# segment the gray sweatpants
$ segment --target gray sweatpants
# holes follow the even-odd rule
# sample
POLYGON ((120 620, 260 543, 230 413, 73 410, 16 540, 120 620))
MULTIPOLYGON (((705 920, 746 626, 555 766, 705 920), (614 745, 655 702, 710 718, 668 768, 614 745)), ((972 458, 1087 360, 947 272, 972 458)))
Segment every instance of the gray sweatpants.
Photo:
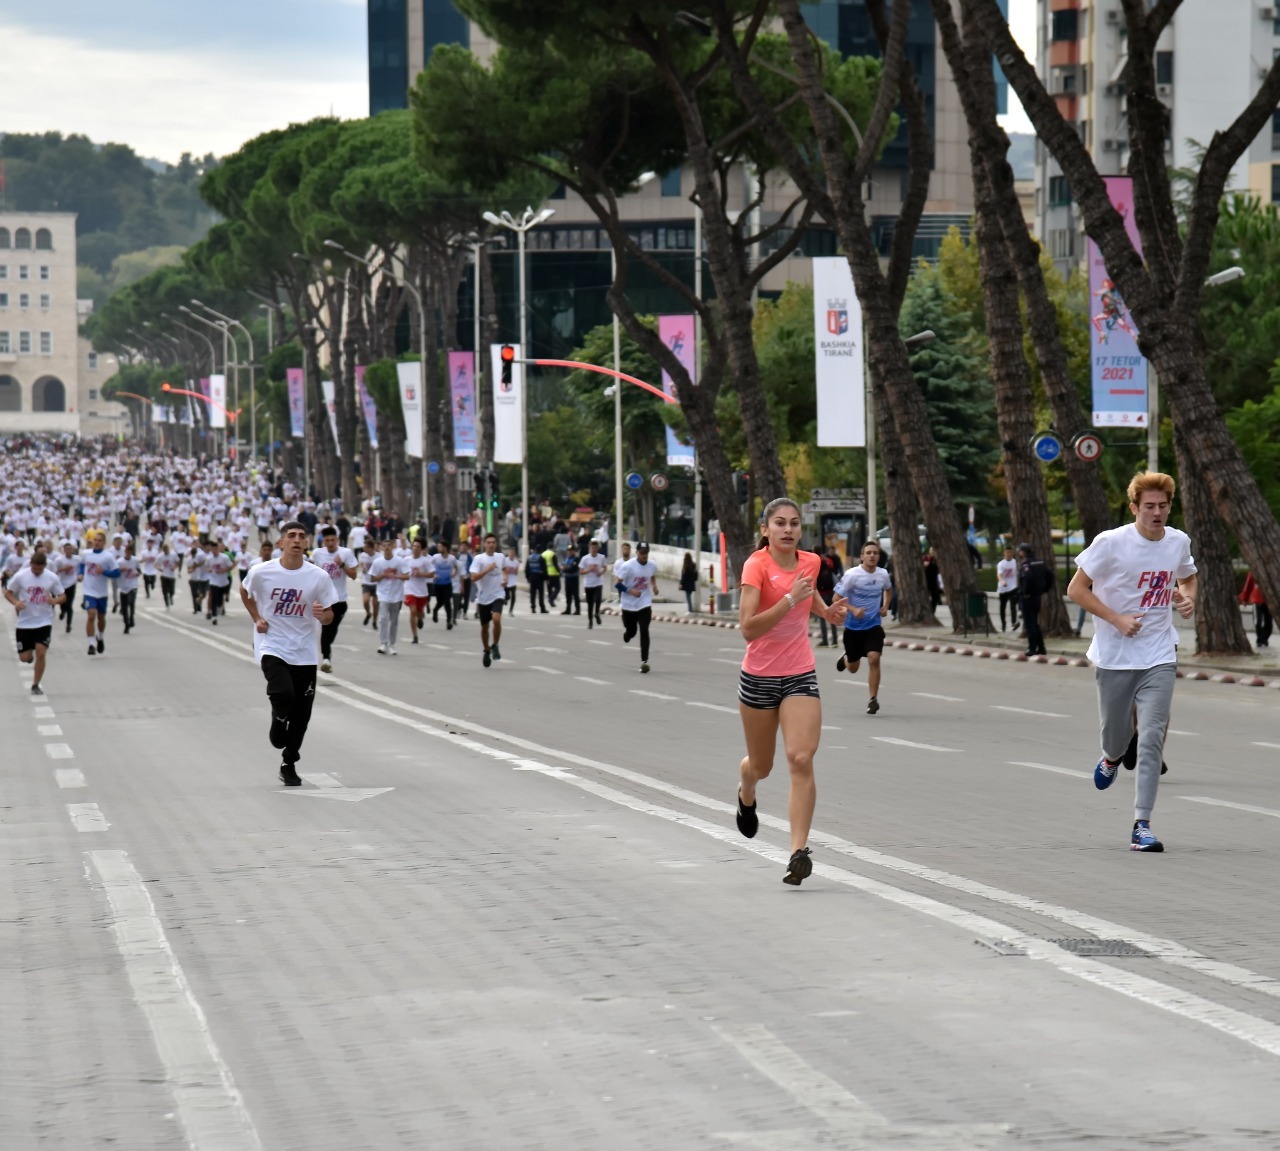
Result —
POLYGON ((1103 754, 1113 763, 1123 755, 1133 735, 1136 720, 1138 734, 1134 820, 1149 820, 1155 803, 1176 675, 1176 664, 1170 663, 1146 669, 1095 669, 1100 717, 1100 735, 1103 754))

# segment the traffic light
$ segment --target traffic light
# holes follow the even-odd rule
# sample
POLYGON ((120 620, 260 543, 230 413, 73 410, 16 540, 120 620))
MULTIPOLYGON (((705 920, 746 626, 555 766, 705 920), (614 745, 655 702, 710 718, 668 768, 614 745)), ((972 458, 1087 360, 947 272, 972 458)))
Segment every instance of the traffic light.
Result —
POLYGON ((739 504, 746 504, 750 496, 750 476, 749 472, 743 471, 734 472, 736 494, 739 504))
POLYGON ((493 510, 498 510, 500 505, 499 492, 499 475, 495 466, 487 475, 487 484, 489 499, 489 507, 493 510))
POLYGON ((511 386, 513 381, 512 376, 515 351, 512 346, 503 344, 500 351, 501 369, 501 384, 507 387, 511 386))

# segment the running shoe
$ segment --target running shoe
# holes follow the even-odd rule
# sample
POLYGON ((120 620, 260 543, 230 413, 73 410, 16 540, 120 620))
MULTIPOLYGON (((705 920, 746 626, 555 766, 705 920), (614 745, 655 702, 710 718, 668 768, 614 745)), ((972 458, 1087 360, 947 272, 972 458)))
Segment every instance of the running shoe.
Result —
POLYGON ((500 660, 502 657, 497 643, 494 643, 489 650, 494 661, 500 660))
POLYGON ((328 659, 323 659, 320 665, 320 671, 328 673, 332 671, 331 661, 328 659))
POLYGON ((1095 787, 1099 790, 1104 790, 1111 786, 1118 774, 1119 762, 1111 762, 1103 755, 1098 760, 1094 770, 1094 777, 1095 787))
POLYGON ((419 639, 417 636, 413 636, 410 643, 414 645, 419 644, 419 639))
POLYGON ((489 649, 485 649, 482 660, 483 665, 486 669, 491 666, 492 658, 489 649))
POLYGON ((876 697, 871 697, 868 702, 867 708, 866 710, 868 715, 875 715, 878 711, 880 706, 876 697))
POLYGON ((362 622, 362 626, 366 626, 369 624, 371 617, 370 613, 366 612, 364 618, 362 622))
POLYGON ((641 674, 647 674, 650 670, 650 666, 648 662, 641 662, 640 669, 641 674))
POLYGON ((99 635, 96 641, 96 650, 98 654, 102 654, 105 649, 105 645, 103 637, 99 635))
POLYGON ((387 651, 386 646, 380 644, 377 649, 377 653, 385 655, 387 651))
POLYGON ((36 696, 42 696, 45 694, 40 686, 36 684, 32 684, 30 691, 31 695, 36 696))
POLYGON ((276 716, 273 712, 269 732, 269 741, 274 748, 283 749, 287 742, 287 736, 288 722, 287 718, 276 716))
POLYGON ((837 659, 836 670, 842 674, 847 668, 846 656, 842 656, 837 659))
POLYGON ((388 649, 388 654, 391 656, 397 656, 398 652, 394 646, 393 646, 388 649))
POLYGON ((217 626, 218 622, 218 618, 216 616, 211 618, 212 626, 217 626))
POLYGON ((279 778, 284 785, 290 787, 296 787, 301 786, 302 781, 298 774, 294 765, 287 763, 281 763, 279 770, 279 778))
POLYGON ((1131 837, 1130 850, 1135 851, 1158 853, 1163 852, 1163 844, 1153 833, 1147 820, 1137 820, 1134 825, 1131 837))
POLYGON ((810 855, 810 849, 806 847, 796 852, 791 856, 788 866, 787 874, 783 877, 783 882, 788 884, 797 886, 812 874, 812 863, 810 855))
POLYGON ((87 654, 90 656, 93 656, 97 654, 97 650, 95 646, 91 643, 88 648, 87 654))
POLYGON ((757 812, 757 807, 755 803, 749 806, 744 804, 739 791, 737 799, 736 818, 737 828, 745 838, 753 838, 758 832, 759 822, 757 812))
MULTIPOLYGON (((1134 770, 1137 762, 1138 734, 1136 730, 1121 760, 1126 770, 1134 770)), ((1160 775, 1168 774, 1167 763, 1162 758, 1160 775)))

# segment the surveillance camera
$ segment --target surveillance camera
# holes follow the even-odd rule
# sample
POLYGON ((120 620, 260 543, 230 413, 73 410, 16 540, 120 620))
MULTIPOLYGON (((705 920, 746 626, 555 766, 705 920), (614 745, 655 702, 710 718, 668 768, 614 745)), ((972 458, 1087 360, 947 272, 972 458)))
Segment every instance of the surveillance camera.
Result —
POLYGON ((616 385, 610 385, 604 389, 604 396, 612 398, 616 392, 616 385))

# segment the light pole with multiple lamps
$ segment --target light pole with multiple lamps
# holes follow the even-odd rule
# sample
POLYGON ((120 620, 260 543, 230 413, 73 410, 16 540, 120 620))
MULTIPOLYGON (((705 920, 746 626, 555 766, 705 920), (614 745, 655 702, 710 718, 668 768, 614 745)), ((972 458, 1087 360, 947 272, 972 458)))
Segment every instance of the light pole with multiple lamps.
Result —
POLYGON ((385 272, 403 288, 410 292, 416 302, 419 318, 420 355, 419 362, 419 402, 421 453, 422 516, 429 537, 431 529, 429 514, 427 444, 427 413, 426 317, 424 303, 420 293, 407 277, 398 273, 386 263, 377 266, 369 259, 351 252, 334 240, 327 239, 323 241, 325 247, 339 252, 348 258, 363 265, 372 272, 385 272))
MULTIPOLYGON (((190 302, 222 321, 238 328, 245 334, 249 349, 251 436, 251 460, 256 459, 257 442, 256 431, 256 404, 255 351, 252 337, 247 327, 238 320, 224 315, 208 305, 194 298, 190 302)), ((238 383, 238 365, 235 380, 236 378, 236 391, 233 401, 233 409, 239 412, 238 383)))
MULTIPOLYGON (((527 332, 527 297, 525 257, 526 233, 555 214, 555 209, 545 208, 535 212, 531 207, 527 207, 518 220, 505 210, 500 214, 489 212, 482 213, 484 220, 494 226, 505 228, 516 233, 518 240, 520 336, 521 359, 531 358, 527 332)), ((521 453, 521 560, 527 560, 529 552, 530 525, 528 479, 527 393, 529 380, 521 367, 522 377, 520 392, 521 453)))

